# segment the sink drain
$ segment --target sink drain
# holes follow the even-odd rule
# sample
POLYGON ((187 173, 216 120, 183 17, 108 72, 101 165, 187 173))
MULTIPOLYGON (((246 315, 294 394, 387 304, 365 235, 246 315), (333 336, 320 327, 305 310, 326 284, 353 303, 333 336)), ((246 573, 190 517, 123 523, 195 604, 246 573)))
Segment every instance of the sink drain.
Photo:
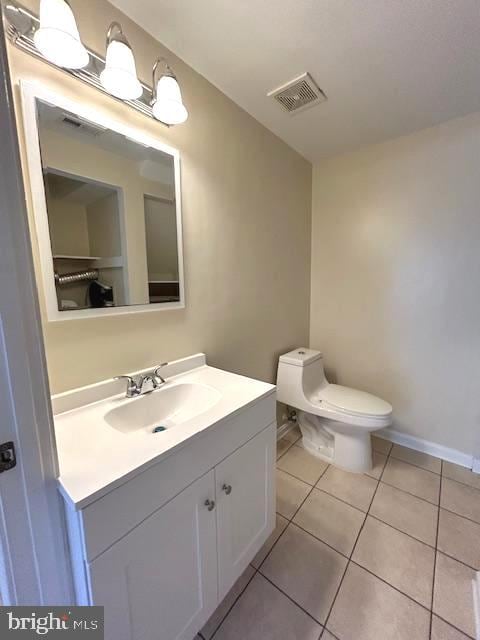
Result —
POLYGON ((152 432, 154 433, 158 433, 161 432, 166 431, 166 427, 164 426, 158 426, 154 428, 152 432))

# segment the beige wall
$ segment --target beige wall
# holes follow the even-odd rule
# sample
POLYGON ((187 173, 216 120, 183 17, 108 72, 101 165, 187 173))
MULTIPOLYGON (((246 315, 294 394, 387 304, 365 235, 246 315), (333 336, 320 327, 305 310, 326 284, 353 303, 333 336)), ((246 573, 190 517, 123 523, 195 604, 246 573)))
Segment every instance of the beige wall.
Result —
POLYGON ((174 201, 162 200, 146 196, 144 200, 145 210, 146 248, 147 253, 148 275, 149 280, 167 280, 178 281, 179 276, 178 269, 177 230, 176 207, 174 201))
POLYGON ((409 434, 469 453, 480 452, 480 161, 480 113, 315 166, 313 183, 311 345, 324 351, 327 367, 339 382, 378 394, 393 403, 396 428, 409 434))
POLYGON ((90 245, 86 206, 70 201, 67 208, 63 199, 57 197, 57 194, 50 193, 47 197, 48 203, 48 210, 49 226, 51 239, 52 253, 62 255, 95 255, 90 252, 90 245))
MULTIPOLYGON (((181 150, 182 184, 187 306, 185 310, 134 314, 110 318, 44 324, 49 373, 52 390, 56 392, 199 351, 206 351, 211 364, 266 380, 274 380, 277 354, 308 340, 309 306, 311 168, 308 163, 206 81, 103 0, 83 0, 74 4, 79 26, 86 45, 100 51, 104 48, 105 32, 111 20, 120 20, 136 54, 139 75, 148 81, 155 57, 166 53, 179 78, 191 116, 185 125, 168 129, 33 58, 11 47, 9 52, 14 83, 22 77, 40 81, 72 98, 93 103, 99 111, 147 131, 181 150)), ((38 11, 38 0, 23 3, 38 11)))

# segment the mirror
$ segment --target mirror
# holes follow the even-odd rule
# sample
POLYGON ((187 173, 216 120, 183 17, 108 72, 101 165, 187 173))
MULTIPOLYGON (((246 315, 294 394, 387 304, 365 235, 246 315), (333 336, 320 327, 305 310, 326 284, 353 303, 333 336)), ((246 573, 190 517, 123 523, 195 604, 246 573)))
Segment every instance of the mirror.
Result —
POLYGON ((140 134, 83 114, 81 109, 67 108, 60 97, 54 102, 24 88, 24 98, 33 110, 38 137, 43 203, 34 198, 35 213, 49 318, 53 320, 85 317, 137 310, 184 307, 179 171, 178 152, 140 134))

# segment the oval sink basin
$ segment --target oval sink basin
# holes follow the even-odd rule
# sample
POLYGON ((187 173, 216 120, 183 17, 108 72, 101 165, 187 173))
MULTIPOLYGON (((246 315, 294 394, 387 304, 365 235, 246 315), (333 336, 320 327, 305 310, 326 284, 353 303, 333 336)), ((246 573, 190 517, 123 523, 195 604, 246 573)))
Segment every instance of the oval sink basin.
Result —
MULTIPOLYGON (((208 410, 220 400, 222 394, 216 389, 206 385, 194 383, 178 383, 135 398, 124 401, 121 405, 109 411, 105 416, 105 421, 113 428, 125 433, 130 433, 142 430, 150 430, 153 434, 155 428, 162 427, 166 429, 184 423, 208 410)), ((156 435, 161 436, 160 428, 156 435)))

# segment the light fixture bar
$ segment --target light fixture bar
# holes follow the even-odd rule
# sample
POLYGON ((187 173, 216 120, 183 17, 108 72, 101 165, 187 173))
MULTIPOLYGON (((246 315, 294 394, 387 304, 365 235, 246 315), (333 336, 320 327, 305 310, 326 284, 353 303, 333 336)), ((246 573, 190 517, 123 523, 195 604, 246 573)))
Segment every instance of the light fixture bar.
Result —
MULTIPOLYGON (((105 58, 86 47, 89 54, 89 64, 82 69, 64 69, 51 63, 38 51, 33 38, 34 34, 38 29, 40 24, 39 17, 14 0, 8 0, 4 5, 4 12, 7 19, 7 27, 6 32, 9 39, 15 46, 62 72, 77 78, 88 85, 95 88, 104 94, 127 105, 150 118, 154 118, 151 105, 153 97, 153 91, 150 86, 140 81, 144 93, 138 99, 130 100, 123 100, 116 98, 106 91, 100 81, 100 75, 105 67, 105 58)), ((160 121, 155 121, 166 127, 171 126, 160 121)))

